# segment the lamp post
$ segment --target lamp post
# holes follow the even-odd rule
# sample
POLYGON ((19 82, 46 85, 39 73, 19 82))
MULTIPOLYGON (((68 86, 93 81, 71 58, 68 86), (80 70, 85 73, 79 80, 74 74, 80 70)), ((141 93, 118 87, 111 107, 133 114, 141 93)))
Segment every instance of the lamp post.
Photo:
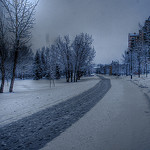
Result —
POLYGON ((130 75, 129 74, 129 68, 130 70, 129 65, 129 52, 127 50, 126 54, 127 54, 126 67, 126 76, 130 75))
POLYGON ((130 70, 131 68, 130 72, 131 80, 133 77, 133 71, 132 60, 133 55, 132 57, 133 54, 131 53, 133 52, 132 48, 130 49, 131 55, 131 57, 130 64, 131 62, 130 66, 130 70))

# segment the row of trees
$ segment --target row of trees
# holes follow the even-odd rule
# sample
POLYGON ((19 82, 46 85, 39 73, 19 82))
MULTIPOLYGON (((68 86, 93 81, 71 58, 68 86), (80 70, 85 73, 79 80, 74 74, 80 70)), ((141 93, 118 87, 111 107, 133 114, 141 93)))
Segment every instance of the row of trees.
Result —
POLYGON ((148 70, 148 65, 150 56, 149 52, 150 48, 148 45, 145 45, 141 47, 137 47, 135 48, 124 52, 123 59, 125 66, 126 69, 125 70, 126 75, 131 75, 131 79, 133 74, 138 74, 139 78, 141 74, 145 74, 147 78, 148 70))
POLYGON ((89 69, 92 64, 92 61, 95 55, 95 51, 92 45, 93 40, 91 36, 86 33, 82 33, 78 35, 77 35, 72 41, 68 35, 63 37, 58 37, 54 43, 54 44, 49 47, 43 47, 41 51, 37 51, 35 56, 34 63, 34 70, 33 68, 34 74, 34 79, 40 79, 44 77, 51 79, 58 78, 60 78, 60 75, 65 75, 66 77, 66 82, 77 82, 83 74, 87 74, 87 73, 89 69))
POLYGON ((97 66, 96 73, 104 74, 115 75, 122 75, 131 76, 131 80, 133 77, 133 75, 138 75, 139 78, 142 75, 140 74, 145 74, 146 78, 149 72, 150 56, 150 47, 147 45, 142 45, 144 46, 140 47, 137 46, 131 49, 126 50, 122 56, 122 62, 120 65, 119 61, 112 61, 112 63, 110 64, 104 65, 100 64, 97 66))
POLYGON ((148 67, 150 60, 150 36, 149 31, 145 30, 144 26, 140 31, 143 33, 139 35, 137 35, 137 39, 135 39, 132 41, 132 45, 124 52, 123 57, 123 62, 125 66, 125 69, 126 75, 131 75, 131 80, 133 75, 133 74, 137 74, 140 77, 141 74, 145 74, 147 78, 147 75, 149 71, 148 67))
MULTIPOLYGON (((86 33, 82 33, 78 35, 76 35, 76 36, 72 41, 68 35, 63 37, 59 37, 55 40, 54 44, 48 47, 44 47, 40 50, 37 50, 35 54, 34 54, 30 48, 30 47, 24 45, 20 47, 20 50, 18 51, 18 55, 16 68, 15 73, 15 77, 23 79, 26 78, 32 78, 36 80, 43 79, 41 78, 46 78, 50 80, 58 79, 62 76, 66 76, 66 82, 77 82, 77 80, 80 80, 81 75, 85 75, 89 74, 92 67, 92 61, 95 55, 95 51, 92 45, 93 40, 91 36, 86 33)), ((2 69, 2 59, 1 60, 1 68, 0 66, 1 71, 0 75, 2 78, 2 82, 4 88, 4 81, 7 80, 7 81, 12 78, 12 74, 14 61, 14 51, 9 50, 9 46, 4 52, 6 52, 5 57, 1 57, 1 58, 6 58, 4 60, 4 66, 2 69), (3 68, 4 70, 4 74, 3 74, 2 70, 3 68)))
POLYGON ((92 43, 93 41, 92 36, 82 33, 78 35, 77 35, 73 41, 72 43, 68 36, 64 36, 64 38, 60 38, 60 36, 56 41, 56 48, 57 48, 60 55, 59 54, 60 61, 61 59, 61 64, 63 64, 62 68, 63 67, 64 68, 66 76, 66 80, 67 82, 71 81, 78 82, 76 81, 81 79, 80 78, 88 69, 88 67, 90 67, 92 61, 95 55, 95 51, 93 47, 92 48, 92 43))

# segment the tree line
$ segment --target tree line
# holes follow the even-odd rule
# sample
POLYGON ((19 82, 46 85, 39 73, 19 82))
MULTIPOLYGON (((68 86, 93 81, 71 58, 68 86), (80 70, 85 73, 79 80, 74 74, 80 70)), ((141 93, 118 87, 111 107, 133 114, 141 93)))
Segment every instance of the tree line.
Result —
POLYGON ((41 51, 39 50, 36 52, 34 62, 34 67, 33 71, 34 71, 33 75, 36 80, 43 78, 43 77, 51 79, 58 78, 61 76, 59 75, 65 75, 66 79, 66 82, 76 82, 81 79, 79 78, 85 74, 87 74, 92 64, 93 59, 95 55, 95 51, 93 47, 92 48, 93 37, 86 33, 82 33, 80 34, 75 36, 75 37, 72 41, 69 36, 70 35, 67 35, 63 37, 59 37, 55 40, 54 44, 49 47, 43 47, 41 51))
POLYGON ((46 78, 52 80, 60 78, 61 75, 64 75, 66 78, 66 82, 77 82, 83 74, 86 74, 90 69, 92 61, 95 55, 95 51, 92 46, 93 40, 92 36, 86 33, 82 33, 78 35, 77 34, 73 40, 70 39, 69 35, 62 37, 58 37, 51 46, 44 47, 35 53, 32 51, 30 41, 32 35, 31 31, 35 22, 34 13, 35 13, 35 9, 38 3, 38 0, 34 3, 33 3, 28 0, 0 0, 0 61, 0 75, 1 79, 0 93, 3 93, 4 89, 5 81, 10 80, 9 92, 13 92, 13 88, 15 79, 17 77, 24 79, 25 78, 32 78, 36 80, 43 78, 46 78))
POLYGON ((138 34, 134 33, 135 34, 131 36, 133 36, 129 46, 127 50, 126 50, 122 56, 123 56, 123 62, 125 70, 125 74, 131 76, 131 80, 133 75, 138 75, 139 78, 142 75, 140 74, 145 74, 147 78, 147 74, 149 73, 150 55, 150 21, 150 17, 149 19, 145 21, 145 25, 143 26, 140 25, 140 29, 138 34))

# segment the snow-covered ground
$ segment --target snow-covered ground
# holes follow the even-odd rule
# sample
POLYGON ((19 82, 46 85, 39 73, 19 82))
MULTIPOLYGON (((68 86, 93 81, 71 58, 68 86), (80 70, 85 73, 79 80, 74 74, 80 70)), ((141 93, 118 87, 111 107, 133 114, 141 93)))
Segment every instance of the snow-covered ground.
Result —
POLYGON ((32 114, 46 108, 68 99, 72 97, 76 96, 85 91, 91 88, 99 82, 99 77, 93 76, 91 77, 87 77, 81 78, 80 82, 74 83, 66 83, 64 79, 59 80, 55 81, 55 88, 52 83, 52 87, 50 89, 50 84, 49 80, 41 80, 37 81, 33 80, 16 80, 14 88, 15 93, 8 93, 8 87, 6 83, 5 89, 5 93, 1 94, 0 95, 0 126, 7 124, 32 114))
POLYGON ((150 150, 150 114, 149 101, 144 95, 140 88, 134 84, 123 79, 116 77, 111 77, 111 81, 112 87, 100 102, 94 107, 88 113, 59 136, 45 146, 42 150, 50 150, 48 149, 57 150, 150 150))
POLYGON ((150 74, 148 74, 147 78, 145 75, 141 75, 140 79, 137 75, 132 77, 134 78, 132 79, 131 80, 130 76, 128 76, 126 77, 127 76, 120 77, 126 80, 127 81, 129 81, 133 83, 138 86, 140 90, 144 93, 150 98, 150 74))

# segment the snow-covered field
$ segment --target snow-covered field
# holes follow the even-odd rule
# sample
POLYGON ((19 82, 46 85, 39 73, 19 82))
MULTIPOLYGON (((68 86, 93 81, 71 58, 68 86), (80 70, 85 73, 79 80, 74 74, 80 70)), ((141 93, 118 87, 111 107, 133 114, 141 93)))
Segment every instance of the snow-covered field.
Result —
POLYGON ((0 126, 7 124, 32 114, 46 108, 68 99, 72 97, 76 96, 85 91, 91 88, 99 82, 99 78, 95 76, 91 76, 93 77, 87 77, 81 78, 80 82, 74 83, 66 83, 64 79, 59 80, 55 81, 55 88, 52 83, 52 87, 50 89, 50 84, 49 80, 41 80, 37 81, 33 80, 16 80, 14 88, 14 93, 10 93, 6 92, 7 91, 9 86, 5 86, 5 93, 1 94, 0 95, 0 126))

